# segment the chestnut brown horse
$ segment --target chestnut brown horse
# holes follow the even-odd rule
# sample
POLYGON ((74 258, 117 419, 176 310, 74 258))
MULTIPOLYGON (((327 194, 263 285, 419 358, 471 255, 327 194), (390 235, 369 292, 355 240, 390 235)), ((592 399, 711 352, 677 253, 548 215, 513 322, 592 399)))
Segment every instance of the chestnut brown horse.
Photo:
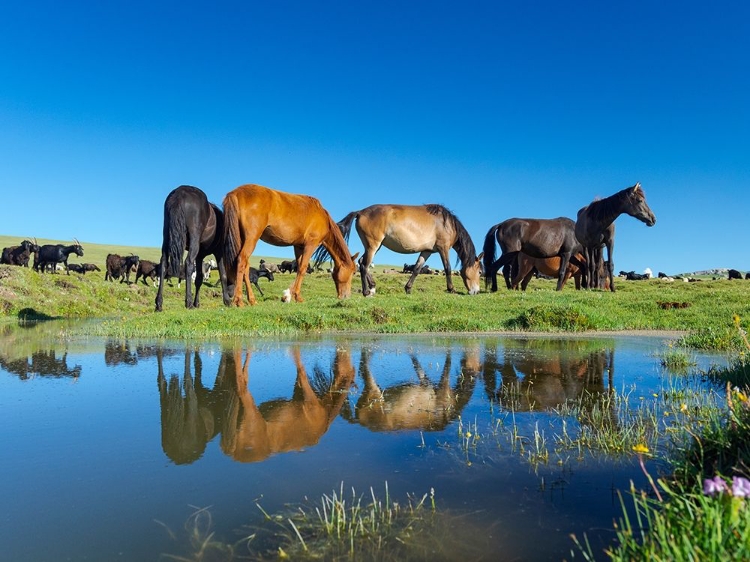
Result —
MULTIPOLYGON (((363 296, 369 296, 375 293, 375 281, 368 270, 376 253, 382 245, 394 252, 405 254, 420 253, 411 275, 405 286, 406 293, 410 293, 415 279, 429 256, 436 252, 440 255, 445 273, 448 292, 455 292, 452 280, 449 253, 451 247, 455 250, 461 263, 460 275, 470 295, 476 294, 480 291, 481 257, 476 256, 474 244, 465 228, 455 215, 443 206, 434 204, 417 206, 381 204, 372 206, 350 213, 338 223, 347 242, 353 224, 356 219, 356 228, 364 247, 364 253, 359 262, 363 296)), ((326 259, 325 253, 316 253, 316 263, 326 259)))
MULTIPOLYGON (((557 257, 547 258, 533 258, 521 252, 518 256, 518 272, 511 282, 512 288, 516 289, 520 283, 521 290, 525 291, 535 271, 541 274, 552 277, 556 277, 559 272, 561 258, 557 257)), ((564 285, 572 276, 575 282, 575 286, 576 290, 580 290, 583 285, 585 265, 586 261, 582 253, 578 253, 575 257, 580 263, 584 265, 583 269, 571 262, 568 265, 563 283, 564 285)), ((605 279, 605 289, 609 289, 609 284, 607 279, 605 279)), ((604 266, 600 260, 600 269, 604 266)))
POLYGON ((317 199, 311 196, 286 193, 258 185, 243 185, 228 193, 223 202, 225 217, 225 256, 227 267, 227 280, 230 285, 236 284, 232 304, 239 306, 243 305, 242 285, 244 280, 250 304, 256 303, 249 276, 249 259, 259 239, 274 246, 293 246, 297 264, 297 275, 290 289, 292 299, 302 303, 301 285, 313 252, 322 244, 334 259, 333 278, 339 298, 348 298, 351 292, 351 281, 355 268, 354 260, 356 256, 351 256, 339 228, 317 199))
POLYGON ((491 291, 497 291, 496 275, 500 268, 509 265, 504 271, 506 286, 511 289, 511 278, 517 273, 517 256, 522 252, 534 258, 550 258, 556 256, 560 258, 558 277, 557 290, 562 290, 568 263, 580 264, 574 256, 582 251, 582 246, 575 237, 575 222, 565 216, 553 219, 534 219, 512 218, 491 227, 485 237, 483 250, 485 279, 491 283, 491 291), (495 239, 503 252, 500 258, 496 260, 495 239))
POLYGON ((587 276, 589 288, 600 288, 601 284, 597 265, 602 258, 602 246, 607 246, 607 262, 610 290, 615 292, 614 281, 614 265, 613 258, 614 236, 614 220, 624 213, 634 217, 650 227, 654 225, 656 221, 655 216, 647 204, 644 193, 639 182, 633 186, 622 190, 609 197, 594 201, 578 211, 575 232, 577 238, 583 246, 585 257, 587 261, 587 276))

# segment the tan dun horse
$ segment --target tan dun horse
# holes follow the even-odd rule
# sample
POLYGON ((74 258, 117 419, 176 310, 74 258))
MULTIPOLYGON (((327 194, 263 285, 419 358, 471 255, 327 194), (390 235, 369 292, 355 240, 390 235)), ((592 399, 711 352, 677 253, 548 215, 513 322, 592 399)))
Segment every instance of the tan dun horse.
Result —
MULTIPOLYGON (((427 259, 435 252, 439 253, 444 267, 448 292, 456 292, 452 282, 449 255, 451 247, 455 250, 461 263, 460 275, 470 295, 475 295, 480 291, 481 257, 476 256, 474 244, 465 228, 455 215, 443 206, 434 204, 416 206, 383 204, 375 205, 350 213, 338 223, 347 241, 353 224, 356 219, 356 229, 364 246, 364 253, 359 262, 363 296, 369 296, 375 294, 375 282, 368 269, 381 245, 392 251, 403 254, 420 253, 413 271, 405 286, 405 292, 410 293, 415 279, 427 259)), ((320 252, 316 257, 316 263, 326 259, 325 252, 320 252)))
POLYGON ((607 261, 609 285, 610 290, 614 292, 614 265, 613 258, 614 236, 614 221, 621 214, 625 213, 641 221, 650 227, 656 223, 655 216, 647 204, 643 190, 639 182, 633 186, 622 190, 609 197, 594 201, 578 211, 575 227, 575 233, 578 240, 582 245, 587 263, 587 288, 602 288, 603 284, 600 277, 598 264, 602 261, 602 246, 607 246, 607 261))
POLYGON ((243 185, 228 193, 223 200, 225 219, 225 252, 228 285, 236 285, 232 305, 243 306, 242 284, 244 280, 250 304, 256 303, 249 276, 249 259, 259 239, 274 246, 293 246, 297 264, 297 275, 291 288, 291 299, 301 303, 301 285, 313 252, 322 244, 334 259, 333 278, 339 298, 348 298, 351 292, 351 281, 355 268, 354 260, 356 256, 351 256, 339 228, 317 199, 311 196, 286 193, 258 185, 243 185))

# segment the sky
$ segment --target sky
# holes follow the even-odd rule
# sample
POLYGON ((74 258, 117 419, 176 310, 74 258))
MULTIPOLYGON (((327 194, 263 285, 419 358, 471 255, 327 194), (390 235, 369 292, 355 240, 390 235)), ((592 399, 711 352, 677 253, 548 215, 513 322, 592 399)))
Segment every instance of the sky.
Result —
MULTIPOLYGON (((645 1, 619 2, 500 1, 478 2, 409 1, 261 2, 13 0, 0 4, 0 187, 3 197, 0 234, 120 245, 161 246, 164 198, 179 184, 196 185, 220 206, 225 194, 250 182, 318 198, 335 220, 375 203, 443 204, 458 216, 479 249, 491 226, 511 217, 574 217, 582 206, 640 182, 658 222, 651 228, 625 214, 616 219, 615 270, 684 272, 723 267, 750 270, 748 211, 750 207, 750 3, 742 2, 645 1)), ((413 263, 418 256, 394 254, 382 249, 374 263, 413 263)), ((292 257, 292 249, 258 245, 257 255, 292 257)), ((363 249, 355 234, 349 241, 352 254, 363 249)), ((437 254, 427 263, 440 264, 437 254)))

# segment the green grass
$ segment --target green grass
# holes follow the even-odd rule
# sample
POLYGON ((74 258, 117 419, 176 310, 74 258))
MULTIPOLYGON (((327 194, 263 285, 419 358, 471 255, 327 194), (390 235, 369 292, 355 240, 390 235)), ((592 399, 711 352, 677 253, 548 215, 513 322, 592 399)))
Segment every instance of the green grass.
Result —
MULTIPOLYGON (((568 332, 634 330, 685 330, 682 346, 709 349, 736 349, 741 343, 730 321, 734 314, 750 319, 750 281, 705 280, 699 283, 666 283, 656 280, 634 282, 616 280, 617 292, 575 291, 571 285, 558 293, 552 280, 533 280, 527 292, 501 290, 469 297, 459 277, 454 278, 457 294, 447 294, 444 276, 418 276, 411 295, 403 291, 408 276, 397 273, 384 273, 385 265, 374 271, 378 294, 370 299, 362 297, 359 275, 354 275, 351 299, 338 300, 329 273, 307 274, 302 285, 303 303, 281 303, 281 292, 292 284, 294 275, 277 273, 275 281, 259 280, 266 296, 257 295, 258 305, 236 309, 223 307, 217 273, 202 290, 200 310, 184 309, 184 288, 166 287, 163 315, 156 317, 153 312, 156 289, 152 285, 109 283, 104 281, 104 272, 84 275, 39 274, 27 268, 0 266, 0 319, 95 318, 104 321, 73 329, 76 333, 130 337, 217 338, 244 335, 293 335, 324 332, 365 332, 388 333, 529 331, 536 332, 568 332), (685 308, 661 308, 663 302, 687 303, 685 308)), ((86 254, 79 261, 97 263, 101 268, 108 253, 136 254, 145 259, 158 259, 159 249, 101 245, 83 243, 86 254)), ((0 237, 0 243, 19 243, 15 237, 0 237)), ((250 262, 256 266, 261 258, 255 255, 250 262)), ((266 256, 266 261, 279 261, 266 256)))

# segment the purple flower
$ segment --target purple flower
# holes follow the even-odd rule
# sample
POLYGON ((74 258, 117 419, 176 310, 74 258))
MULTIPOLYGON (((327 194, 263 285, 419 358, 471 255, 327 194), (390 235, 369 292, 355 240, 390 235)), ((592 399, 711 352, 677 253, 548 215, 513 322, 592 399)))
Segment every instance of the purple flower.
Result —
POLYGON ((727 484, 721 476, 717 475, 712 479, 704 479, 704 486, 703 490, 705 495, 712 496, 729 490, 727 484))
POLYGON ((736 497, 750 497, 750 481, 743 477, 734 476, 733 479, 732 491, 732 495, 736 497))

